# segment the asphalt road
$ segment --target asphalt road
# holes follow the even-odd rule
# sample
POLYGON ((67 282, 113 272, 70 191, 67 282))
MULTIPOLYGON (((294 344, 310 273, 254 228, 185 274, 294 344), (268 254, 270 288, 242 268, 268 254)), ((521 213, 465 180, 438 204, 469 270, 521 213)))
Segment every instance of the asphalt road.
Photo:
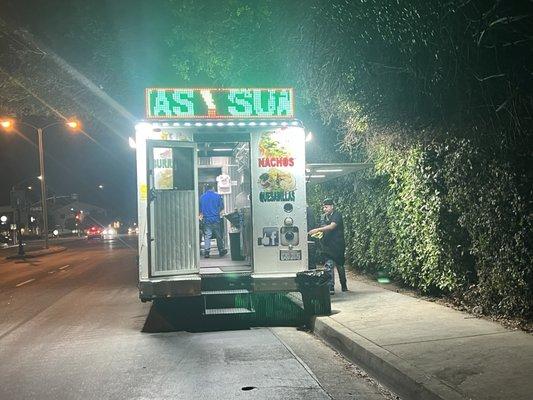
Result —
POLYGON ((68 251, 25 261, 3 259, 11 250, 0 250, 0 399, 232 399, 247 398, 270 399, 380 399, 391 398, 389 394, 312 335, 292 327, 239 329, 226 325, 210 331, 158 331, 149 318, 154 312, 151 304, 138 301, 135 238, 122 237, 115 241, 94 241, 78 240, 61 243, 68 251))

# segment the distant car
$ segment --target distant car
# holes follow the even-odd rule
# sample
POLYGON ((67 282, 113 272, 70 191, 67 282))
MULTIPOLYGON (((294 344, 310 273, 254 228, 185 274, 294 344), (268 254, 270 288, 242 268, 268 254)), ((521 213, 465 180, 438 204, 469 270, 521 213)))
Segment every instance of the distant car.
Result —
POLYGON ((138 233, 138 227, 132 227, 128 228, 128 235, 137 235, 138 233))
POLYGON ((102 229, 100 227, 96 226, 93 226, 86 230, 87 238, 88 239, 97 239, 101 238, 102 233, 102 229))
POLYGON ((56 226, 52 231, 49 231, 49 238, 56 238, 69 236, 73 236, 75 232, 71 229, 61 228, 60 226, 56 226))
POLYGON ((107 227, 109 228, 106 228, 102 231, 101 236, 104 239, 115 239, 117 236, 117 230, 111 227, 107 227))

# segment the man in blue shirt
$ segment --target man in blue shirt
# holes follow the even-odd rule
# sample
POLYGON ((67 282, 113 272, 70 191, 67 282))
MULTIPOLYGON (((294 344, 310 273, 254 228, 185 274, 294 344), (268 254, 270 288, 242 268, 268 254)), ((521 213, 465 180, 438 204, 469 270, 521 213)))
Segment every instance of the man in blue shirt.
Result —
POLYGON ((221 257, 227 254, 224 244, 224 240, 220 230, 220 214, 224 207, 222 196, 214 191, 214 186, 209 182, 206 186, 206 190, 200 198, 200 219, 203 223, 204 227, 204 258, 210 258, 211 237, 214 236, 216 239, 218 250, 221 257))

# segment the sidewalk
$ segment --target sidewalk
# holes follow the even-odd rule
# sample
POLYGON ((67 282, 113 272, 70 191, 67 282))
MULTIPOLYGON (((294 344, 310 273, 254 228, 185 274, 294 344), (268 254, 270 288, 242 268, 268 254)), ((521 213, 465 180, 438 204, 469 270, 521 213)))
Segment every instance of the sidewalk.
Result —
POLYGON ((66 247, 58 246, 52 246, 47 249, 34 250, 30 251, 25 251, 24 255, 22 256, 16 254, 5 257, 7 259, 15 259, 34 258, 47 255, 52 254, 58 253, 66 250, 66 247))
POLYGON ((511 399, 516 400, 533 398, 533 336, 520 331, 511 331, 498 324, 431 302, 411 297, 348 278, 349 292, 341 293, 337 284, 336 293, 332 298, 332 315, 327 317, 317 317, 314 322, 314 332, 347 357, 362 367, 404 399, 511 399))

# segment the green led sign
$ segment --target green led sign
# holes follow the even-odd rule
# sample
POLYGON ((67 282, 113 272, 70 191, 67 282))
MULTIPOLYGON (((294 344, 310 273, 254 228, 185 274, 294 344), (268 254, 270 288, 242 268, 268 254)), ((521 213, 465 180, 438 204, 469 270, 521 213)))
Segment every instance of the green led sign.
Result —
POLYGON ((293 90, 289 88, 255 89, 232 89, 168 88, 147 88, 146 93, 146 118, 151 119, 241 119, 260 118, 264 119, 275 118, 294 118, 293 90))

